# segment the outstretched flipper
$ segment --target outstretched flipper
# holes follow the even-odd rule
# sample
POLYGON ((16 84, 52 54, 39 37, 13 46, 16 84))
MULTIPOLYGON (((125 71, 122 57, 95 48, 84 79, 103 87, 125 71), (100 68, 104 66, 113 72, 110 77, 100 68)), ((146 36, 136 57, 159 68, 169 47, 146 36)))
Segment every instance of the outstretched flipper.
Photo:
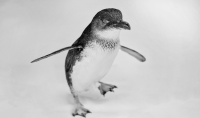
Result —
POLYGON ((129 54, 137 59, 142 62, 146 61, 146 58, 142 55, 134 50, 131 49, 121 45, 121 50, 129 54))
POLYGON ((103 83, 104 82, 99 82, 101 85, 97 88, 99 89, 101 94, 104 96, 105 96, 105 94, 109 91, 114 92, 113 89, 116 88, 117 88, 117 86, 109 84, 103 83))
POLYGON ((78 48, 82 48, 82 46, 68 46, 70 47, 66 47, 61 49, 49 54, 39 58, 32 61, 31 63, 36 62, 49 57, 56 54, 66 50, 69 50, 78 48))

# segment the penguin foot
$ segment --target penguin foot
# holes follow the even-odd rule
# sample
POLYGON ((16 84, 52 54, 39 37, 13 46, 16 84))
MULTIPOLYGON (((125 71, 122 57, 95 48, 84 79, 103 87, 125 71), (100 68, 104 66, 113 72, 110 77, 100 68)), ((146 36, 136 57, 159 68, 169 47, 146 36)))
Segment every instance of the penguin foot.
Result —
POLYGON ((72 114, 74 116, 78 115, 84 117, 86 117, 87 112, 88 113, 92 113, 87 109, 85 108, 81 105, 82 106, 78 106, 72 114))
POLYGON ((118 87, 114 85, 113 85, 100 82, 98 83, 102 84, 97 88, 99 89, 101 94, 104 96, 105 96, 105 95, 108 91, 113 92, 114 92, 113 89, 118 87))

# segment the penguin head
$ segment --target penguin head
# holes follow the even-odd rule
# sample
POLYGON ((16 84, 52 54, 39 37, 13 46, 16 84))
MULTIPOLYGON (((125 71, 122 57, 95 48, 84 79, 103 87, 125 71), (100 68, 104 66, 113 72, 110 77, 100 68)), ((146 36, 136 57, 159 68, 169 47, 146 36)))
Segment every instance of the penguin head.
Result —
POLYGON ((130 26, 128 22, 123 21, 122 16, 122 14, 120 10, 112 8, 107 8, 109 9, 104 9, 98 12, 94 17, 92 21, 92 25, 94 29, 95 28, 99 30, 104 30, 115 29, 122 30, 120 29, 130 30, 130 26))

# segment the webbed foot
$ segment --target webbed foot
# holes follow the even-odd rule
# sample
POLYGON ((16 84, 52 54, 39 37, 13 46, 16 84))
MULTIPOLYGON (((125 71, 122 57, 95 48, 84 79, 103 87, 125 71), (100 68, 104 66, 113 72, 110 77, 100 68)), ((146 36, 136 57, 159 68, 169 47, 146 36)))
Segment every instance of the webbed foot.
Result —
POLYGON ((98 83, 102 84, 97 88, 99 89, 101 94, 104 96, 105 96, 105 94, 109 91, 114 92, 113 89, 118 87, 117 86, 113 85, 100 82, 98 83))
POLYGON ((82 106, 78 106, 72 114, 74 116, 79 115, 83 117, 86 117, 87 112, 88 113, 92 113, 90 111, 82 106))

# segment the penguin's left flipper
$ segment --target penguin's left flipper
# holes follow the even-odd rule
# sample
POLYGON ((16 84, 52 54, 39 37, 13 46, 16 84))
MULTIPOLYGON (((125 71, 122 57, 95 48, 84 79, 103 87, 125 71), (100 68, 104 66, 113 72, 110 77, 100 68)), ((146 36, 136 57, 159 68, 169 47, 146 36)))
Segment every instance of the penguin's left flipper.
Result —
POLYGON ((31 63, 36 62, 49 57, 54 55, 63 51, 68 50, 79 48, 82 48, 82 46, 68 46, 70 47, 66 47, 61 49, 49 54, 39 58, 32 61, 31 63))
POLYGON ((121 48, 120 49, 125 52, 129 54, 137 59, 142 62, 146 61, 146 58, 142 55, 134 50, 131 49, 121 45, 121 48))

